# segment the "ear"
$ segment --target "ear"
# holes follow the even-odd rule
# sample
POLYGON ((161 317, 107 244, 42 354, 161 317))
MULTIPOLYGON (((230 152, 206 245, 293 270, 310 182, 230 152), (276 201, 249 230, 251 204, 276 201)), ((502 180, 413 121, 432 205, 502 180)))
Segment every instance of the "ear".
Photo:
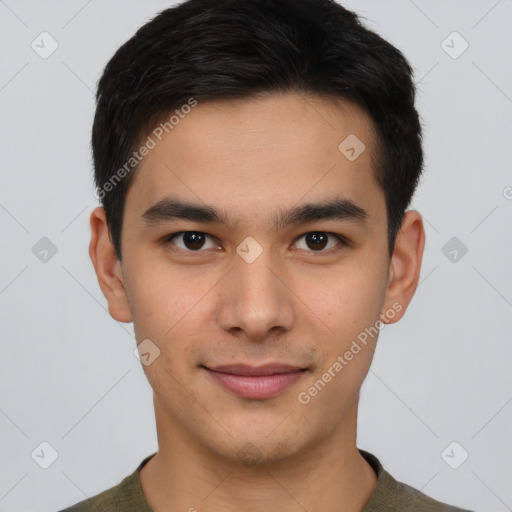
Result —
POLYGON ((117 321, 127 323, 132 321, 132 317, 124 285, 124 280, 120 262, 116 255, 109 231, 104 208, 98 207, 93 210, 90 217, 91 237, 89 248, 89 254, 95 270, 99 285, 104 295, 108 302, 108 309, 111 316, 117 321))
POLYGON ((425 235, 422 217, 417 211, 409 210, 405 214, 401 228, 397 236, 394 250, 390 261, 387 291, 381 316, 382 322, 388 324, 397 322, 402 318, 416 290, 419 279, 425 242, 425 235))

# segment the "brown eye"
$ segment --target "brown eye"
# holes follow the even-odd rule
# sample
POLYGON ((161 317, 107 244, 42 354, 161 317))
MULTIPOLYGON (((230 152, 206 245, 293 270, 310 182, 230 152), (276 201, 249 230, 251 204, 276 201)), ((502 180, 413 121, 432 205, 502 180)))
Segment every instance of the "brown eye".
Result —
POLYGON ((194 252, 198 252, 202 249, 208 249, 218 247, 212 240, 210 236, 202 232, 188 231, 173 234, 168 236, 165 241, 185 251, 194 252))
POLYGON ((196 232, 188 232, 183 234, 183 243, 188 249, 195 250, 201 249, 204 244, 205 240, 204 234, 196 232))
POLYGON ((323 232, 310 232, 299 237, 296 247, 300 249, 316 252, 329 252, 330 249, 336 249, 337 245, 340 248, 349 244, 339 235, 323 232), (306 243, 299 243, 302 239, 306 243))
POLYGON ((319 232, 314 232, 306 234, 306 243, 309 248, 313 250, 319 250, 324 249, 328 242, 328 237, 325 233, 319 232))

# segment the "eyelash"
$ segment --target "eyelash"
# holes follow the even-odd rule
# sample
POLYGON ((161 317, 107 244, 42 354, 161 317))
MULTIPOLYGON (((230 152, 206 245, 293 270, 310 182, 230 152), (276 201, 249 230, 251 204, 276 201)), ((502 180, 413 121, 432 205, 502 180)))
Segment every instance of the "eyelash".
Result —
MULTIPOLYGON (((335 233, 320 231, 310 231, 301 235, 296 239, 295 243, 302 238, 309 234, 316 233, 324 234, 336 238, 340 242, 339 246, 325 250, 306 250, 309 252, 315 254, 330 254, 339 250, 343 247, 351 247, 352 245, 348 239, 341 235, 335 233)), ((164 237, 163 242, 166 246, 168 244, 175 245, 171 243, 173 239, 188 233, 195 233, 206 236, 211 239, 215 239, 215 237, 199 231, 183 231, 179 232, 173 233, 164 237)), ((176 247, 176 250, 191 254, 205 252, 205 249, 192 250, 176 247)))

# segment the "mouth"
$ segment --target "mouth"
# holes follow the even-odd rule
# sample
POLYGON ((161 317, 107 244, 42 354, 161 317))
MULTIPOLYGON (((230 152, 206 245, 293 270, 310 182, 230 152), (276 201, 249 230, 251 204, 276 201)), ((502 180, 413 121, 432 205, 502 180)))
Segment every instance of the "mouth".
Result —
POLYGON ((264 399, 276 396, 300 380, 308 369, 279 363, 272 363, 266 365, 257 367, 243 364, 218 366, 210 368, 203 365, 201 366, 215 382, 228 391, 242 398, 255 399, 264 399))

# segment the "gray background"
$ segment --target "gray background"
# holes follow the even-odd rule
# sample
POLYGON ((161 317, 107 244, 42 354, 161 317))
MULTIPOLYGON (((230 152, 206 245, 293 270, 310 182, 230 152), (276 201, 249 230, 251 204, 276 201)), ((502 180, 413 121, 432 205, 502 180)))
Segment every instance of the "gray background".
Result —
MULTIPOLYGON (((110 56, 138 27, 172 2, 112 0, 34 1, 0 0, 0 140, 1 146, 0 223, 2 235, 0 282, 1 353, 0 364, 0 511, 55 511, 115 485, 157 447, 151 389, 133 352, 135 345, 131 324, 119 324, 109 316, 88 255, 89 230, 88 215, 95 205, 89 144, 96 81, 110 56), (60 46, 45 60, 30 47, 33 40, 41 47, 42 31, 48 31, 60 46), (48 442, 59 455, 46 470, 39 466, 50 462, 50 449, 41 442, 48 442), (42 258, 47 236, 58 251, 42 258)), ((438 499, 477 511, 512 511, 512 391, 511 362, 512 274, 511 270, 512 174, 510 153, 512 128, 512 1, 354 0, 343 3, 366 18, 366 23, 402 50, 414 67, 418 90, 418 106, 425 130, 426 173, 411 206, 424 215, 427 238, 421 280, 417 293, 403 320, 382 330, 374 363, 362 390, 357 446, 375 453, 395 477, 438 499), (470 47, 459 56, 465 39, 470 47), (463 458, 465 449, 470 456, 455 470, 463 458)), ((44 49, 51 50, 51 40, 45 39, 44 49)))

